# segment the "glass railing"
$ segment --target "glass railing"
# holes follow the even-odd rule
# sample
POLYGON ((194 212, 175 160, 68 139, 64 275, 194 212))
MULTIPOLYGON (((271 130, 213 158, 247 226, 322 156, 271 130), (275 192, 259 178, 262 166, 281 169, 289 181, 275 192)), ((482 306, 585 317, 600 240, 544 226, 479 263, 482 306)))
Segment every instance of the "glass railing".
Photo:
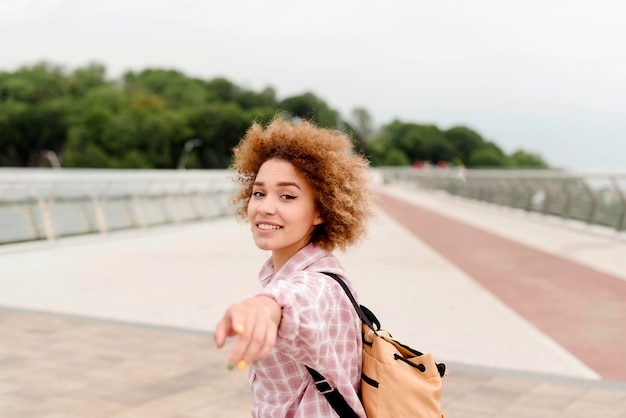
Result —
POLYGON ((38 240, 54 240, 60 237, 93 233, 105 233, 117 230, 135 228, 148 228, 153 226, 205 220, 234 213, 234 209, 228 203, 234 189, 231 172, 224 170, 110 170, 54 169, 18 169, 0 168, 0 244, 38 240))
POLYGON ((487 170, 465 169, 461 167, 443 168, 422 168, 404 167, 402 168, 383 168, 379 170, 385 181, 408 181, 423 189, 432 189, 444 191, 452 195, 491 203, 583 222, 592 225, 601 225, 615 230, 619 233, 626 229, 626 172, 617 173, 581 171, 541 170, 487 170))

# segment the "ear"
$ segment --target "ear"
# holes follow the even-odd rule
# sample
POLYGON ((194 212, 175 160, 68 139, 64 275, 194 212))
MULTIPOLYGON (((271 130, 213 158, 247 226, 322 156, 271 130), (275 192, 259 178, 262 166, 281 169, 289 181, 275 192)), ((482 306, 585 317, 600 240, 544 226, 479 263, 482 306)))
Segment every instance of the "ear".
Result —
POLYGON ((318 214, 314 220, 313 225, 316 226, 322 224, 324 222, 321 216, 321 215, 318 214))

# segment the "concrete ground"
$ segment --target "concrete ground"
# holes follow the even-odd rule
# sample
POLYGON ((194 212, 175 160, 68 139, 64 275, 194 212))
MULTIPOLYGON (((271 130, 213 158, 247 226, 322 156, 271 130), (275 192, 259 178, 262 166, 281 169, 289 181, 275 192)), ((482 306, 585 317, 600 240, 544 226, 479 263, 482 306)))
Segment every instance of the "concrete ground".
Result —
MULTIPOLYGON (((448 364, 449 374, 444 381, 443 407, 447 417, 626 417, 626 334, 626 243, 621 236, 568 223, 395 185, 381 190, 378 213, 367 240, 346 254, 338 254, 358 288, 361 302, 371 308, 395 337, 448 364)), ((0 247, 0 417, 246 417, 252 402, 245 373, 226 371, 226 352, 215 349, 211 336, 212 328, 228 304, 257 290, 256 273, 268 254, 255 249, 246 227, 228 218, 205 223, 60 240, 55 243, 32 243, 0 247)))

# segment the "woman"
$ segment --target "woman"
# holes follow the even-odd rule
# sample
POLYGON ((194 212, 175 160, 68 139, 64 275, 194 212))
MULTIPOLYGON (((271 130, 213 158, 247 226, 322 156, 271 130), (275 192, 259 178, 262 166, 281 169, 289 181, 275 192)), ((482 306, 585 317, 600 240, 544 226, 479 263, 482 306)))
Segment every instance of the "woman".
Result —
POLYGON ((255 123, 235 149, 233 164, 241 190, 235 200, 240 218, 249 221, 255 243, 260 249, 271 251, 271 256, 262 267, 259 276, 262 288, 257 295, 230 306, 216 328, 215 337, 218 347, 223 347, 228 337, 235 337, 229 357, 229 368, 242 369, 249 365, 249 379, 255 400, 252 417, 330 417, 337 416, 325 398, 316 388, 306 366, 316 370, 327 378, 359 416, 366 417, 359 399, 361 367, 361 321, 339 284, 321 272, 334 273, 342 277, 352 292, 356 293, 342 266, 332 253, 336 249, 345 250, 363 237, 366 231, 366 222, 372 213, 368 205, 370 196, 368 161, 353 152, 349 138, 336 131, 319 128, 306 121, 295 125, 283 119, 276 119, 265 128, 255 123))

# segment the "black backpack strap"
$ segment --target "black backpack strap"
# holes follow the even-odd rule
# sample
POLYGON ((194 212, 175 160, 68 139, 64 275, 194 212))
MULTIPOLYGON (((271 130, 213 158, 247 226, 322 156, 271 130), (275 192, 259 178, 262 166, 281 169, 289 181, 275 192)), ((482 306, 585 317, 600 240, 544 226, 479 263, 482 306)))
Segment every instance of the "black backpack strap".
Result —
POLYGON ((340 392, 327 381, 325 377, 315 370, 307 366, 306 367, 315 382, 315 385, 318 391, 324 396, 340 418, 360 418, 348 404, 340 392))
MULTIPOLYGON (((347 295, 362 321, 364 323, 377 334, 376 331, 381 329, 379 320, 377 318, 367 307, 358 304, 345 283, 339 276, 333 273, 325 272, 321 272, 331 277, 339 283, 347 295)), ((435 363, 441 377, 446 376, 446 365, 443 363, 435 363)), ((410 351, 414 351, 414 350, 406 346, 404 347, 410 351)))
POLYGON ((332 278, 339 283, 348 297, 354 307, 360 318, 362 322, 375 332, 380 329, 380 323, 376 317, 369 309, 362 305, 358 304, 344 281, 337 275, 333 273, 325 272, 321 272, 326 275, 332 278))

